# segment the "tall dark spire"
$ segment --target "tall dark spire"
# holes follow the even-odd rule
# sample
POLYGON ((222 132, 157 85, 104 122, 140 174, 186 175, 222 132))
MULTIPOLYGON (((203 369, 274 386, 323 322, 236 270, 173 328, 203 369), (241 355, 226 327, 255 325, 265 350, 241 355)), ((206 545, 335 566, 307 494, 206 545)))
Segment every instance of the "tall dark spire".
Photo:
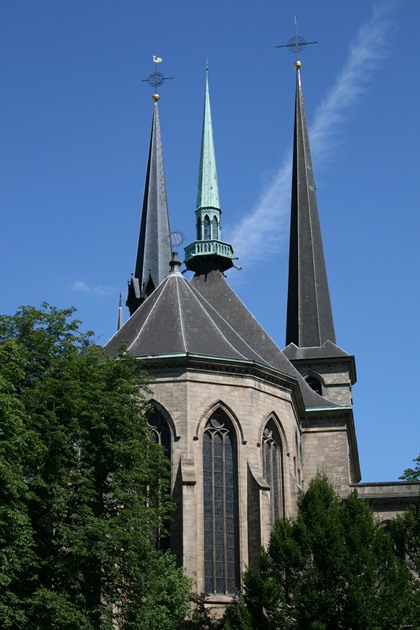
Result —
POLYGON ((137 254, 134 273, 129 283, 126 303, 132 315, 137 308, 151 293, 169 273, 170 269, 169 264, 171 258, 170 233, 162 150, 158 106, 159 95, 153 94, 154 106, 151 135, 144 194, 137 254))
POLYGON ((289 267, 286 344, 293 343, 300 348, 321 346, 328 340, 335 343, 335 333, 325 264, 314 179, 300 74, 301 63, 297 61, 295 65, 297 71, 293 160, 289 267))
POLYGON ((187 268, 198 273, 206 273, 212 270, 224 271, 233 266, 233 250, 230 244, 221 241, 221 216, 212 123, 210 104, 210 97, 208 79, 208 68, 206 64, 206 76, 204 110, 199 173, 196 208, 196 236, 197 240, 185 248, 185 264, 187 268))

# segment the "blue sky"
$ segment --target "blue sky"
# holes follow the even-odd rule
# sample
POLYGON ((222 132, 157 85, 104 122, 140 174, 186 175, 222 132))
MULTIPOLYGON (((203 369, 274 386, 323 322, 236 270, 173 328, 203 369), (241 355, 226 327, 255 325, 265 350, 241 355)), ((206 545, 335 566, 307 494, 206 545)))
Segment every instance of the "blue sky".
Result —
POLYGON ((44 300, 59 307, 75 306, 86 328, 94 330, 103 344, 115 331, 119 291, 124 293, 134 265, 152 112, 151 87, 138 81, 153 72, 152 54, 164 58, 159 70, 174 78, 161 88, 160 113, 171 229, 185 233, 185 245, 194 240, 194 215, 204 91, 204 66, 209 59, 212 112, 223 221, 223 239, 231 241, 243 270, 229 272, 229 283, 281 348, 285 342, 291 154, 295 81, 294 58, 288 50, 274 48, 292 38, 296 14, 299 32, 306 40, 320 41, 302 53, 302 79, 310 133, 322 230, 338 345, 356 357, 358 381, 354 389, 355 417, 363 481, 395 480, 420 452, 419 372, 419 326, 420 6, 418 2, 322 1, 176 1, 1 1, 1 312, 13 313, 20 304, 38 305, 44 300))

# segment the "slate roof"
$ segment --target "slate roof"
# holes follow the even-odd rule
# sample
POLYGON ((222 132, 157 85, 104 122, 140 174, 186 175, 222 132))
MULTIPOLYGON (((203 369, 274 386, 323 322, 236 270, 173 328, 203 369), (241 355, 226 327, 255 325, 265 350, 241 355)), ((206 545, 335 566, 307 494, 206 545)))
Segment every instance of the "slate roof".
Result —
POLYGON ((299 68, 297 66, 293 163, 289 264, 289 274, 287 316, 286 345, 293 343, 299 347, 309 347, 322 346, 327 339, 335 343, 335 334, 320 226, 314 177, 299 68))
POLYGON ((313 392, 291 363, 271 339, 228 285, 222 273, 215 271, 194 277, 189 283, 179 271, 173 271, 155 290, 105 346, 106 353, 116 355, 122 346, 126 346, 128 352, 134 356, 148 358, 162 356, 197 355, 212 358, 248 361, 273 369, 298 381, 306 407, 339 407, 313 392))
POLYGON ((291 360, 297 360, 344 357, 351 358, 352 355, 350 355, 334 343, 328 340, 321 346, 307 347, 299 348, 293 343, 290 344, 283 349, 283 353, 291 360))
POLYGON ((357 380, 355 360, 354 356, 349 354, 332 342, 328 340, 321 346, 298 348, 293 342, 283 349, 284 355, 295 365, 307 363, 305 362, 315 360, 320 363, 327 363, 332 361, 346 364, 348 368, 350 377, 352 384, 355 384, 357 380))
POLYGON ((169 273, 169 262, 171 253, 169 219, 167 201, 158 106, 156 99, 154 105, 148 161, 147 167, 139 236, 134 274, 129 283, 127 299, 126 303, 132 315, 141 302, 152 292, 169 273))

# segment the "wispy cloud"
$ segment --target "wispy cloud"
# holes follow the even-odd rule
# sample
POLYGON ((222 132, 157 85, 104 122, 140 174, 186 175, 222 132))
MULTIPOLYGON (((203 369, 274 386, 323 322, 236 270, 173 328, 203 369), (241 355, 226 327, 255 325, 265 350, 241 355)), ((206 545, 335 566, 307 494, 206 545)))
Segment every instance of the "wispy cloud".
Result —
MULTIPOLYGON (((326 158, 335 142, 339 126, 344 123, 345 116, 349 109, 366 90, 374 73, 386 56, 386 38, 392 24, 392 15, 397 5, 394 1, 373 5, 372 15, 369 21, 362 25, 354 41, 351 45, 346 62, 331 90, 317 110, 314 124, 310 130, 311 150, 318 166, 326 158)), ((291 156, 289 153, 261 195, 259 202, 227 236, 240 260, 250 262, 271 255, 279 249, 288 236, 291 181, 291 156)))
POLYGON ((98 295, 102 296, 109 295, 113 294, 117 292, 115 288, 110 286, 102 286, 100 285, 92 287, 87 284, 82 280, 76 280, 72 287, 72 290, 82 292, 82 293, 98 295))

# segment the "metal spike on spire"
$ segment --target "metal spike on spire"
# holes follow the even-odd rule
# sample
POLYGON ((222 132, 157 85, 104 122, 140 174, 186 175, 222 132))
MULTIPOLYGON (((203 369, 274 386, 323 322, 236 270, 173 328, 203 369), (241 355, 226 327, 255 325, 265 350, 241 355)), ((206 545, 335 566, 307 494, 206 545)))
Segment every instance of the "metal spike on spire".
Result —
POLYGON ((120 291, 119 299, 119 303, 117 321, 117 328, 116 326, 117 332, 119 331, 123 324, 123 320, 122 301, 122 295, 120 291))

